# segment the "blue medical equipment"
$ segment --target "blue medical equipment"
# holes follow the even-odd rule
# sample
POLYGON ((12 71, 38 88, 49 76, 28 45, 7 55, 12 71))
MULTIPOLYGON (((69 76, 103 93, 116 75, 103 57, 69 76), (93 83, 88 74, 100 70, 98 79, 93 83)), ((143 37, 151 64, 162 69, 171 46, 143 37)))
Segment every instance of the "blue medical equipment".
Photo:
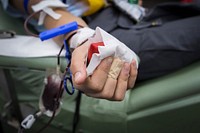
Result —
POLYGON ((71 55, 69 47, 67 43, 66 42, 65 40, 64 42, 64 46, 66 50, 66 55, 65 56, 68 61, 68 65, 66 69, 66 71, 68 74, 69 75, 65 74, 64 81, 63 80, 64 87, 68 94, 72 95, 73 94, 74 94, 75 89, 73 85, 72 78, 72 74, 69 67, 71 62, 71 55), (67 85, 67 83, 70 83, 71 84, 70 89, 71 87, 71 92, 67 85))
MULTIPOLYGON (((56 28, 51 29, 43 32, 39 34, 39 36, 42 41, 53 38, 54 37, 59 35, 66 34, 77 29, 78 29, 78 25, 77 22, 72 22, 58 27, 56 28)), ((68 65, 66 69, 66 72, 64 76, 64 82, 63 80, 65 90, 66 90, 68 94, 72 95, 74 92, 75 91, 72 80, 72 76, 71 72, 69 68, 71 61, 71 55, 69 47, 65 40, 64 40, 63 44, 66 50, 66 54, 65 56, 68 61, 68 65), (68 89, 67 84, 68 83, 72 84, 71 85, 71 91, 68 89), (67 74, 68 72, 69 76, 67 74)), ((59 56, 58 59, 59 61, 59 56)))
POLYGON ((67 34, 68 33, 77 29, 78 29, 78 25, 77 22, 72 22, 67 24, 51 29, 40 33, 39 36, 42 41, 49 39, 50 39, 59 35, 67 34))

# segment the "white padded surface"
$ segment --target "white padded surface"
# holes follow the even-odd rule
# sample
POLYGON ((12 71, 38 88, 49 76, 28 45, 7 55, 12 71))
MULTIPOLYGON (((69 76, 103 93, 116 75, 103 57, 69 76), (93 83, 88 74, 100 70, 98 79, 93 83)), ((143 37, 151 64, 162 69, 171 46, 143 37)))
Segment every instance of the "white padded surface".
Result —
MULTIPOLYGON (((47 40, 42 42, 39 38, 34 37, 30 36, 25 36, 17 35, 16 37, 9 39, 0 39, 0 54, 1 56, 18 57, 42 57, 57 56, 60 50, 60 46, 56 44, 53 40, 47 40)), ((65 54, 65 50, 63 50, 61 54, 61 56, 64 56, 65 54)))

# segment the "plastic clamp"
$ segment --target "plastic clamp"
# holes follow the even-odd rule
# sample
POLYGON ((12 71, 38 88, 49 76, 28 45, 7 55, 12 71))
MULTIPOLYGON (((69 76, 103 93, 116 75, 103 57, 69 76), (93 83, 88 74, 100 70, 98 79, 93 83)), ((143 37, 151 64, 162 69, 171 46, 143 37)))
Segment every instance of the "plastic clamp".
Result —
POLYGON ((59 35, 66 34, 70 32, 78 29, 78 25, 77 22, 72 22, 58 27, 56 28, 51 29, 40 33, 39 36, 42 41, 55 37, 59 35))
POLYGON ((30 129, 33 124, 35 121, 36 120, 34 116, 33 115, 29 115, 22 121, 21 126, 25 129, 30 129))

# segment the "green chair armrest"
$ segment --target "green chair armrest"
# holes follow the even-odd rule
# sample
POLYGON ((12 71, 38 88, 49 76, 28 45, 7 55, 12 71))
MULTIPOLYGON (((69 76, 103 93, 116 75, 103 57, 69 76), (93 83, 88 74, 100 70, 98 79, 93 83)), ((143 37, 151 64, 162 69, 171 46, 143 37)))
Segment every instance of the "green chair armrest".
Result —
MULTIPOLYGON (((27 69, 38 70, 45 71, 47 69, 52 68, 56 68, 57 64, 57 56, 47 57, 43 57, 25 58, 2 56, 0 56, 0 67, 8 68, 12 69, 16 69, 20 68, 27 69)), ((67 61, 65 57, 62 57, 60 60, 60 62, 61 70, 65 70, 65 69, 67 65, 67 61)))
POLYGON ((143 110, 147 109, 150 107, 154 106, 158 106, 166 103, 167 102, 173 101, 177 99, 185 97, 196 94, 200 92, 200 75, 199 77, 200 71, 200 61, 180 70, 176 72, 163 77, 140 83, 136 85, 135 89, 133 89, 130 95, 130 99, 129 102, 130 108, 128 109, 128 113, 134 113, 143 110), (131 107, 135 107, 136 108, 131 108, 131 107))
POLYGON ((200 62, 197 62, 178 71, 163 77, 162 77, 138 84, 131 92, 129 98, 129 102, 127 108, 127 115, 128 113, 127 122, 127 128, 128 132, 151 133, 161 133, 159 132, 165 133, 174 132, 189 133, 187 132, 197 133, 200 129, 200 116, 197 115, 200 110, 200 62))

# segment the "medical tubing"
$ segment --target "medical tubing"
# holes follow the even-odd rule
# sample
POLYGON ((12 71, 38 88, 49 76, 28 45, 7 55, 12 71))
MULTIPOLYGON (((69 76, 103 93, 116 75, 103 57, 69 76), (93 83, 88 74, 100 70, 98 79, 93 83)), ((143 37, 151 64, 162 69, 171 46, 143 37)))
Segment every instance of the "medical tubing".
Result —
MULTIPOLYGON (((64 80, 65 77, 63 77, 62 81, 60 82, 59 93, 58 91, 55 101, 56 99, 53 109, 54 107, 53 113, 47 124, 41 128, 41 129, 36 132, 39 133, 40 133, 46 129, 50 124, 53 120, 55 116, 57 107, 59 106, 60 98, 63 92, 63 86, 62 88, 64 80)), ((35 37, 39 37, 39 35, 33 33, 29 30, 28 26, 27 26, 30 19, 35 15, 41 12, 42 10, 35 12, 28 16, 25 21, 24 24, 24 28, 27 33, 28 34, 35 37)), ((61 48, 57 57, 57 64, 59 68, 60 66, 60 55, 64 47, 64 44, 61 48)), ((22 133, 24 129, 25 128, 21 128, 21 126, 19 132, 22 133)), ((83 28, 83 26, 79 25, 78 26, 79 28, 83 28)), ((70 64, 70 59, 69 61, 68 68, 70 64)), ((72 37, 74 35, 73 33, 72 37)))
MULTIPOLYGON (((65 76, 64 78, 63 85, 64 83, 64 88, 69 95, 73 95, 75 91, 75 90, 72 79, 72 74, 70 70, 70 68, 66 68, 66 72, 68 72, 70 77, 65 76), (67 81, 68 79, 71 84, 71 92, 68 88, 67 85, 67 81)), ((65 75, 66 75, 66 74, 65 73, 65 75)))
POLYGON ((29 14, 28 8, 29 0, 24 0, 23 2, 23 6, 26 13, 29 14))
POLYGON ((66 76, 64 78, 63 85, 64 83, 64 88, 69 95, 73 95, 75 91, 75 89, 73 85, 72 78, 72 74, 70 70, 71 59, 71 55, 69 47, 67 43, 67 40, 64 40, 64 46, 66 50, 66 55, 65 56, 68 61, 68 64, 66 68, 64 76, 66 76), (67 83, 67 81, 68 79, 71 84, 71 88, 72 87, 70 92, 69 88, 68 90, 67 83), (69 77, 67 77, 67 71, 69 73, 69 77))
MULTIPOLYGON (((52 116, 46 125, 40 129, 37 133, 40 133, 46 129, 50 124, 53 120, 55 116, 56 112, 57 107, 58 108, 60 100, 59 102, 59 100, 63 92, 62 85, 63 87, 64 77, 60 83, 59 92, 57 94, 55 103, 53 108, 54 108, 52 116)), ((60 66, 60 55, 64 47, 64 43, 61 48, 57 57, 57 62, 58 64, 56 65, 60 66)))
POLYGON ((57 56, 57 66, 60 66, 60 55, 63 49, 64 49, 64 45, 63 44, 57 56))
MULTIPOLYGON (((48 127, 53 120, 55 116, 56 110, 59 105, 59 100, 63 92, 62 85, 63 87, 63 80, 64 82, 63 78, 60 84, 59 91, 57 94, 56 99, 54 106, 54 108, 52 116, 46 125, 40 129, 37 133, 40 133, 48 127)), ((57 62, 58 64, 56 65, 60 66, 60 55, 64 47, 64 43, 61 48, 57 57, 57 62)))
POLYGON ((73 133, 77 132, 76 131, 76 129, 80 119, 80 110, 81 98, 82 92, 80 91, 78 91, 78 94, 76 98, 76 104, 75 111, 73 119, 72 132, 73 133))
POLYGON ((68 60, 68 66, 66 67, 69 67, 71 63, 71 54, 68 44, 67 45, 66 41, 64 41, 64 46, 66 50, 65 58, 68 60))
POLYGON ((42 11, 41 9, 40 11, 32 13, 32 14, 27 17, 24 23, 24 28, 27 34, 28 34, 35 37, 40 37, 36 34, 35 34, 29 30, 28 25, 29 20, 34 16, 42 11))
POLYGON ((75 31, 75 32, 71 34, 67 39, 66 37, 66 42, 69 44, 70 39, 76 34, 77 34, 77 31, 75 31))
MULTIPOLYGON (((53 113, 50 119, 46 125, 39 130, 38 131, 37 133, 40 133, 46 129, 50 124, 53 120, 55 116, 56 112, 57 107, 58 108, 60 100, 59 102, 59 100, 61 96, 63 93, 63 88, 64 78, 66 77, 63 77, 60 83, 59 92, 57 94, 55 103, 53 109, 54 107, 53 113)), ((58 55, 57 58, 58 61, 57 62, 58 64, 56 65, 60 65, 60 55, 64 47, 64 43, 60 50, 58 55)), ((65 73, 64 75, 66 75, 66 70, 65 73)))

